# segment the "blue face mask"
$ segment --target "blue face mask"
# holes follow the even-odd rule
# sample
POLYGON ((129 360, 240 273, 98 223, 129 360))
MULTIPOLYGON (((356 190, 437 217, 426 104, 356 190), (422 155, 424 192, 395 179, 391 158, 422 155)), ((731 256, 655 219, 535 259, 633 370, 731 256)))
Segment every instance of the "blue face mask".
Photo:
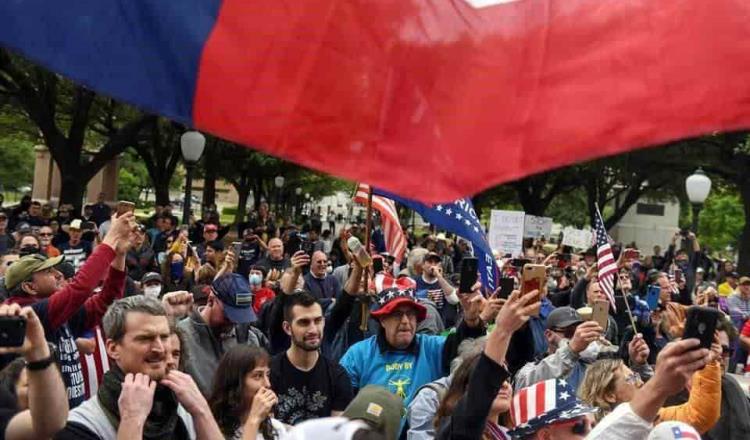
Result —
POLYGON ((184 263, 182 262, 172 262, 170 266, 170 270, 172 279, 182 279, 184 272, 184 263))
POLYGON ((251 286, 258 286, 262 284, 262 276, 258 274, 250 274, 248 279, 251 286))

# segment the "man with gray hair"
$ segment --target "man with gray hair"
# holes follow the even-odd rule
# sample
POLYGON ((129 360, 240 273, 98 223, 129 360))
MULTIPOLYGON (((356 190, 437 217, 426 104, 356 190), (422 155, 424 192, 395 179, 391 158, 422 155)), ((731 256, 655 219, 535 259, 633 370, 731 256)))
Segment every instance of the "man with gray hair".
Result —
POLYGON ((168 439, 223 438, 206 401, 189 375, 167 368, 167 359, 170 348, 170 325, 167 313, 160 302, 154 298, 143 296, 133 296, 116 301, 109 309, 103 319, 107 353, 115 363, 105 376, 96 394, 71 412, 65 429, 57 435, 57 439, 110 439, 123 438, 168 439))

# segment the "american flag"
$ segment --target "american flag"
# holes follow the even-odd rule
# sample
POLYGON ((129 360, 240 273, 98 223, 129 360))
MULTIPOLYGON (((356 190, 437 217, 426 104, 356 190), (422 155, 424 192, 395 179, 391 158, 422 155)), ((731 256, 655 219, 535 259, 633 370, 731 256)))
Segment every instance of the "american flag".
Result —
POLYGON ((617 265, 613 255, 610 243, 610 239, 607 233, 600 211, 597 206, 595 221, 595 235, 597 247, 598 280, 600 287, 610 301, 613 311, 617 312, 614 297, 614 278, 618 271, 617 265))
MULTIPOLYGON (((378 195, 373 195, 372 200, 372 207, 380 213, 381 217, 384 236, 387 250, 395 259, 396 265, 401 263, 407 248, 407 241, 399 221, 397 212, 394 201, 388 198, 378 195)), ((370 187, 366 184, 360 183, 353 198, 355 202, 367 205, 370 187)))

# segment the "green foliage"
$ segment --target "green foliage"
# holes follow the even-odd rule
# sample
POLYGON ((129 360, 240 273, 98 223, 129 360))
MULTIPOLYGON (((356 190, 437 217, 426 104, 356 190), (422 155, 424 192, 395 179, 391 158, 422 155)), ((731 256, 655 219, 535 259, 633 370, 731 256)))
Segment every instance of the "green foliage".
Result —
POLYGON ((745 221, 742 201, 735 190, 721 190, 711 194, 707 200, 700 214, 699 229, 702 245, 708 246, 715 251, 723 251, 728 245, 736 249, 738 245, 741 232, 745 221))
POLYGON ((0 184, 6 189, 13 189, 32 184, 35 158, 34 149, 34 144, 27 140, 17 137, 5 137, 0 140, 0 151, 2 151, 2 160, 0 160, 0 184))
POLYGON ((129 150, 121 156, 118 173, 118 198, 120 199, 133 201, 137 203, 140 202, 140 196, 143 190, 151 186, 150 178, 143 163, 134 152, 129 150))

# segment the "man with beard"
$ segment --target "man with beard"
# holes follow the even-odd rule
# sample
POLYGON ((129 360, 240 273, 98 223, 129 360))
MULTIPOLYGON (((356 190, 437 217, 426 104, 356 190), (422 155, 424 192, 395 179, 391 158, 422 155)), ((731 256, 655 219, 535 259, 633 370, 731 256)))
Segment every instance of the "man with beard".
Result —
POLYGON ((302 292, 291 295, 284 306, 283 330, 291 337, 291 346, 287 351, 274 356, 271 363, 271 383, 273 391, 279 396, 279 402, 275 415, 280 421, 292 425, 314 418, 337 416, 341 414, 353 397, 350 380, 344 369, 336 361, 328 359, 320 353, 325 323, 322 308, 314 296, 307 292, 302 292))
POLYGON ((194 381, 186 374, 176 370, 167 371, 167 360, 170 349, 170 326, 166 311, 158 300, 143 296, 134 296, 117 301, 110 307, 103 319, 104 330, 107 335, 106 345, 107 353, 115 363, 105 375, 96 396, 89 399, 70 413, 66 427, 55 437, 59 439, 114 439, 119 438, 168 439, 223 438, 206 402, 194 381))

